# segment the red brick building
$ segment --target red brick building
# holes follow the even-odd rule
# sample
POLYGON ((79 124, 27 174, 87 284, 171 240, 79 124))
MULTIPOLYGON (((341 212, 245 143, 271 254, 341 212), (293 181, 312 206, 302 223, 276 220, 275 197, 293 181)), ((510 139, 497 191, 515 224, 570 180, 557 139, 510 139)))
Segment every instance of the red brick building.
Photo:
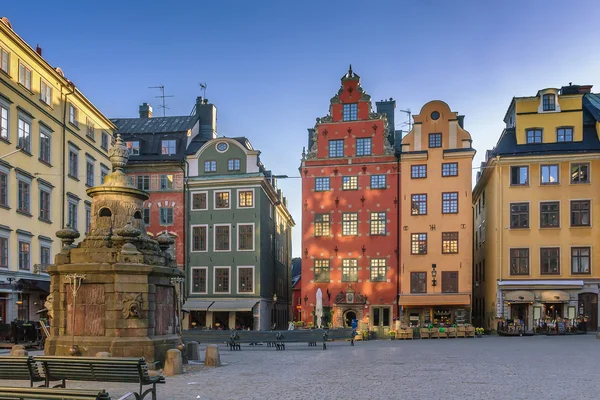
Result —
POLYGON ((300 171, 302 178, 302 253, 302 278, 301 282, 302 318, 307 324, 316 323, 315 312, 317 291, 320 287, 323 295, 323 325, 346 326, 354 318, 382 335, 389 330, 398 314, 397 298, 399 291, 398 220, 399 188, 398 161, 394 154, 395 133, 393 120, 395 103, 392 99, 377 103, 377 112, 372 112, 371 97, 360 87, 360 79, 351 69, 342 77, 342 86, 330 102, 329 115, 318 119, 315 127, 309 130, 308 154, 304 152, 300 171))

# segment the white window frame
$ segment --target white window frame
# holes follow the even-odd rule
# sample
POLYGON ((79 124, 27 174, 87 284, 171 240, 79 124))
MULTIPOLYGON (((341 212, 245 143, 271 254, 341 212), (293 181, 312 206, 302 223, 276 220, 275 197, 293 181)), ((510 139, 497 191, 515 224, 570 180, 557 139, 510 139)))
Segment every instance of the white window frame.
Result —
POLYGON ((213 269, 213 280, 212 278, 213 284, 213 294, 231 294, 231 277, 232 279, 231 270, 231 266, 214 266, 213 269), (228 269, 229 271, 228 279, 229 281, 228 289, 230 289, 226 292, 222 291, 220 292, 216 292, 216 270, 217 268, 228 269))
POLYGON ((7 241, 7 266, 6 268, 2 267, 0 267, 0 271, 4 271, 12 269, 11 268, 11 254, 12 252, 10 251, 11 245, 11 238, 10 231, 0 227, 0 237, 6 239, 7 241))
POLYGON ((238 265, 236 271, 236 279, 237 283, 236 288, 236 294, 252 295, 256 293, 255 280, 256 282, 255 271, 255 266, 253 265, 238 265), (239 279, 240 277, 239 270, 242 268, 251 268, 252 270, 252 286, 253 290, 250 292, 251 291, 245 292, 240 292, 240 283, 239 279))
POLYGON ((0 46, 0 70, 4 72, 9 75, 10 75, 10 64, 11 54, 4 46, 0 46), (2 65, 3 65, 4 58, 3 55, 6 54, 6 69, 4 69, 2 65))
POLYGON ((208 274, 208 266, 194 266, 190 267, 190 280, 189 293, 192 294, 208 294, 208 281, 209 283, 208 274), (205 288, 206 290, 202 292, 193 290, 193 271, 196 270, 202 270, 202 269, 206 271, 206 286, 205 288))
POLYGON ((53 87, 42 78, 40 78, 40 100, 45 104, 49 106, 53 105, 52 104, 52 97, 53 87))
POLYGON ((79 179, 79 163, 80 159, 79 154, 79 149, 73 146, 74 145, 69 145, 68 147, 67 160, 67 176, 71 177, 72 178, 79 179), (70 154, 71 152, 76 154, 77 156, 77 161, 75 171, 75 175, 72 174, 71 167, 71 163, 70 154))
MULTIPOLYGON (((6 204, 2 205, 2 207, 10 207, 11 203, 10 199, 11 193, 11 186, 10 181, 11 177, 10 173, 10 169, 5 166, 0 164, 0 172, 6 175, 6 204)), ((18 203, 18 196, 17 198, 17 205, 18 203)), ((17 186, 17 192, 18 190, 18 184, 17 186)))
POLYGON ((0 98, 0 138, 5 141, 10 141, 10 115, 11 113, 10 108, 10 104, 4 101, 4 100, 0 98), (6 110, 6 126, 2 125, 2 110, 6 110), (2 137, 1 134, 1 130, 3 127, 6 131, 6 137, 2 137))
POLYGON ((255 223, 238 223, 236 229, 237 227, 236 238, 236 242, 237 251, 243 252, 254 251, 255 251, 256 245, 256 236, 255 223), (252 249, 240 249, 240 242, 239 238, 240 226, 250 226, 250 224, 253 228, 252 233, 252 249))
POLYGON ((86 156, 86 171, 85 184, 92 187, 95 186, 96 182, 95 175, 96 168, 95 167, 95 162, 92 158, 87 155, 86 156), (88 181, 89 176, 88 173, 88 164, 92 166, 91 182, 92 180, 91 185, 88 181))
POLYGON ((40 123, 39 140, 39 159, 48 164, 52 164, 52 131, 46 128, 42 125, 40 123), (42 135, 46 136, 49 140, 48 149, 48 160, 43 160, 41 156, 42 156, 41 149, 42 151, 41 143, 42 135))
POLYGON ((79 109, 71 103, 69 103, 69 123, 70 123, 77 127, 79 126, 78 115, 79 109))
POLYGON ((214 190, 213 193, 213 210, 217 211, 218 210, 230 210, 232 207, 231 190, 214 190), (229 207, 218 207, 216 206, 217 202, 216 200, 218 192, 219 193, 223 193, 226 192, 229 194, 229 207))
POLYGON ((30 91, 32 91, 33 70, 30 66, 26 64, 21 60, 19 60, 18 71, 18 82, 24 87, 30 91), (21 68, 23 68, 23 82, 21 82, 21 68), (29 72, 29 79, 27 79, 27 72, 29 72))
POLYGON ((29 126, 29 132, 28 148, 22 148, 26 153, 32 154, 31 151, 32 145, 33 127, 32 118, 27 115, 23 114, 25 113, 18 112, 17 119, 17 147, 19 143, 20 134, 19 136, 19 122, 21 121, 29 126))
POLYGON ((237 199, 237 208, 240 209, 255 209, 256 199, 254 188, 239 188, 241 189, 237 189, 236 195, 237 199), (252 194, 252 205, 251 207, 245 206, 242 207, 240 204, 240 200, 239 195, 240 197, 240 192, 246 192, 251 190, 252 194))
MULTIPOLYGON (((27 184, 29 187, 29 197, 28 208, 25 212, 33 217, 32 211, 32 207, 33 195, 32 189, 33 179, 17 171, 16 172, 16 210, 23 212, 19 207, 19 200, 20 196, 19 189, 19 183, 20 181, 27 184)), ((10 182, 9 185, 10 187, 10 182)))
POLYGON ((38 215, 39 219, 43 221, 48 222, 52 220, 52 188, 38 181, 38 215), (49 214, 47 219, 43 219, 41 215, 41 195, 40 191, 42 191, 48 194, 49 206, 48 214, 49 214))
MULTIPOLYGON (((17 257, 16 270, 22 272, 27 272, 31 273, 33 268, 32 257, 33 252, 32 247, 32 237, 27 234, 19 233, 17 231, 17 250, 16 255, 17 257), (20 259, 20 242, 29 243, 29 264, 27 269, 21 269, 19 265, 20 259)), ((10 270, 10 263, 9 268, 10 270)))
POLYGON ((214 224, 213 227, 213 235, 211 235, 213 238, 213 252, 223 253, 226 252, 231 252, 232 250, 231 234, 232 232, 232 224, 214 224), (217 242, 216 237, 216 233, 217 229, 216 228, 220 226, 228 226, 229 228, 229 249, 227 250, 217 250, 216 247, 217 242))
POLYGON ((190 252, 193 253, 204 253, 208 252, 209 246, 209 225, 207 224, 195 224, 190 226, 190 252), (193 233, 193 229, 196 227, 205 227, 206 229, 206 250, 194 250, 193 247, 193 239, 194 241, 193 233))
POLYGON ((108 149, 110 145, 110 136, 107 131, 102 130, 101 133, 101 148, 104 150, 108 150, 108 149), (105 137, 106 139, 106 146, 107 147, 103 146, 105 137))
POLYGON ((191 200, 190 198, 191 206, 191 210, 194 211, 201 211, 208 210, 208 191, 193 191, 195 192, 191 192, 191 200), (206 197, 206 208, 194 208, 193 198, 194 194, 201 194, 204 193, 206 197))

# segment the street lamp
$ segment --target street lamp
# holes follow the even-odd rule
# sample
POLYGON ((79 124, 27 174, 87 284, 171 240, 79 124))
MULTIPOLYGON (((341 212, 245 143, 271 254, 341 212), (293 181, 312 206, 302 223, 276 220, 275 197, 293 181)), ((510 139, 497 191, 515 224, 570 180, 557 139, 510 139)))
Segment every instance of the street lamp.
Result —
POLYGON ((272 324, 272 328, 273 330, 276 326, 276 311, 277 313, 276 306, 277 300, 277 296, 276 292, 273 296, 273 315, 272 324))
POLYGON ((437 278, 436 280, 437 273, 436 268, 436 264, 432 264, 432 286, 435 287, 437 286, 437 278))

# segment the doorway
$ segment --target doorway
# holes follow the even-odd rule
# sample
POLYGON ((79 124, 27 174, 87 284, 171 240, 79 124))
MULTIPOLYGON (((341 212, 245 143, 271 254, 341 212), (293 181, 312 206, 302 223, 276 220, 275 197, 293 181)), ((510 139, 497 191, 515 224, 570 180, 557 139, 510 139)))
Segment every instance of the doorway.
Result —
POLYGON ((511 306, 511 319, 517 319, 523 322, 525 331, 529 330, 528 321, 529 317, 528 312, 529 308, 529 304, 525 303, 512 303, 511 306))
POLYGON ((390 324, 390 316, 391 312, 389 307, 372 307, 372 327, 378 337, 383 338, 389 332, 390 324))
POLYGON ((345 327, 351 327, 352 325, 352 321, 357 318, 356 315, 356 313, 352 310, 350 310, 345 313, 344 320, 345 327))
POLYGON ((563 311, 563 304, 559 303, 546 303, 546 318, 550 318, 551 320, 555 320, 560 317, 560 318, 564 318, 563 311))
POLYGON ((588 316, 588 321, 586 325, 588 330, 593 331, 598 330, 598 295, 593 293, 583 293, 579 295, 579 314, 584 316, 588 316))

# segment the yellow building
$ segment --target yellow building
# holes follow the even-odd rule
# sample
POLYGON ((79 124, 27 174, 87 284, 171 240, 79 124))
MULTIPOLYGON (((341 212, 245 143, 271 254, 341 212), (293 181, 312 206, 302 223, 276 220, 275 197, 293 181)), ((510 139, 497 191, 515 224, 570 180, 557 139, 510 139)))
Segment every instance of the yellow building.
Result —
POLYGON ((470 323, 472 283, 472 216, 471 212, 472 176, 472 160, 475 154, 470 134, 463 128, 463 117, 452 111, 447 104, 441 101, 431 101, 423 106, 419 114, 414 116, 414 128, 402 139, 401 162, 401 268, 401 292, 398 303, 402 306, 404 322, 412 326, 416 325, 470 323))
POLYGON ((54 233, 66 225, 71 225, 83 235, 87 228, 90 215, 90 203, 85 191, 88 187, 98 184, 110 168, 107 154, 115 127, 66 77, 60 68, 54 68, 43 59, 41 48, 33 49, 13 30, 7 17, 0 20, 0 283, 0 323, 8 323, 16 318, 21 320, 36 319, 36 311, 42 308, 49 284, 49 276, 44 272, 46 265, 53 262, 54 255, 61 246, 54 233))
POLYGON ((495 148, 486 154, 486 160, 481 166, 473 193, 474 235, 474 322, 495 331, 502 316, 507 324, 517 319, 526 332, 559 318, 572 321, 587 314, 589 329, 596 330, 598 326, 598 296, 600 284, 600 253, 593 248, 600 239, 600 158, 600 95, 590 93, 591 86, 570 86, 540 90, 535 96, 513 98, 505 117, 506 126, 495 148))

